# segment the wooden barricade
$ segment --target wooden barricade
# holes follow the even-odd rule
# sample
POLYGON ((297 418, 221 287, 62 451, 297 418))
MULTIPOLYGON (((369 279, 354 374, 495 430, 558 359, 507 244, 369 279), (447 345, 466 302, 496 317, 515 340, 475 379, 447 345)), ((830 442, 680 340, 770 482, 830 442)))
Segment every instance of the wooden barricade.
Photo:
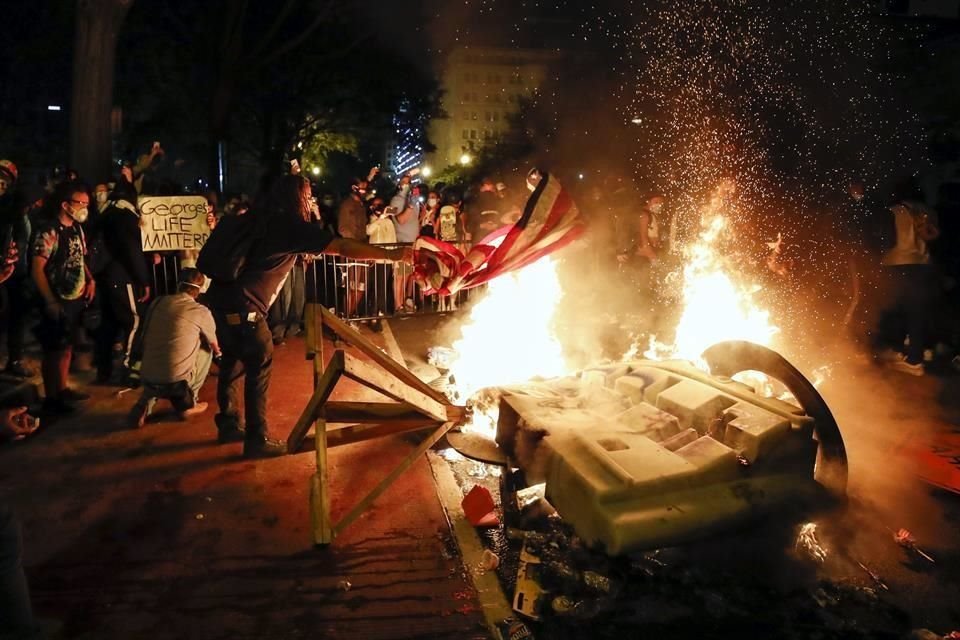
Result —
POLYGON ((307 358, 313 360, 314 392, 287 439, 288 452, 295 453, 300 450, 312 425, 315 433, 314 442, 317 470, 311 479, 312 538, 315 545, 327 545, 345 528, 355 520, 421 455, 447 433, 452 427, 465 421, 467 414, 465 407, 452 404, 443 394, 418 378, 403 365, 390 357, 371 341, 319 304, 308 304, 306 311, 307 358), (428 428, 434 429, 409 455, 335 524, 330 515, 330 494, 327 456, 329 447, 409 432, 428 428), (328 400, 342 376, 389 397, 394 402, 341 402, 328 400), (371 362, 354 357, 342 349, 336 349, 324 368, 322 343, 324 326, 368 358, 371 362))

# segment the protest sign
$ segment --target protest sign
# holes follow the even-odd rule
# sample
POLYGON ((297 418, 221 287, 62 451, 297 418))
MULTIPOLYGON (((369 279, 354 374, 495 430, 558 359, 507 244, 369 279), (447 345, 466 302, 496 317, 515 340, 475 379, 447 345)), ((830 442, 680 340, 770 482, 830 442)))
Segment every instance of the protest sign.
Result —
POLYGON ((201 196, 177 196, 163 197, 145 196, 138 199, 141 215, 141 234, 143 251, 198 250, 204 245, 211 231, 206 221, 206 199, 201 196))

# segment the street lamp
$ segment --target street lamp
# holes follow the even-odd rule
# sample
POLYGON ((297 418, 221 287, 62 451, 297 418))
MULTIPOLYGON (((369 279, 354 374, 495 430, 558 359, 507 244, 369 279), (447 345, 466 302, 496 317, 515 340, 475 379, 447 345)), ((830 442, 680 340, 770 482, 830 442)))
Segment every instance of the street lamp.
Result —
POLYGON ((465 166, 471 164, 469 163, 473 160, 469 154, 465 153, 460 157, 459 162, 461 163, 460 164, 465 166))

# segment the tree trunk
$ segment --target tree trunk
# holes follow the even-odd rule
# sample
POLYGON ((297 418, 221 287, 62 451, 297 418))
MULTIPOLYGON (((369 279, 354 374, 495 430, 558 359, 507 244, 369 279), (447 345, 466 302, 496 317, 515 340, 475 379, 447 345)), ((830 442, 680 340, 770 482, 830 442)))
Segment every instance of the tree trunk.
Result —
POLYGON ((111 116, 117 40, 119 30, 134 0, 78 0, 77 4, 70 133, 70 162, 84 181, 106 180, 110 175, 112 143, 111 116))

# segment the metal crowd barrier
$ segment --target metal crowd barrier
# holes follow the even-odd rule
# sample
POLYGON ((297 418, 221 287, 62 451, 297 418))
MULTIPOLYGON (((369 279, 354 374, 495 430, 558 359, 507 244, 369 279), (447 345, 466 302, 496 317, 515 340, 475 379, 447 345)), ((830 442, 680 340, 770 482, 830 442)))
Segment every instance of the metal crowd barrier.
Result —
MULTIPOLYGON (((294 269, 302 270, 303 278, 290 277, 288 286, 304 286, 304 291, 292 293, 293 299, 309 303, 318 302, 342 319, 365 321, 402 315, 442 313, 453 311, 471 299, 476 290, 461 291, 450 297, 425 296, 412 279, 412 266, 386 261, 350 259, 334 255, 322 255, 300 258, 294 269)), ((153 266, 154 290, 158 296, 176 292, 179 272, 184 265, 183 257, 177 252, 165 252, 153 266)), ((392 245, 377 245, 386 248, 407 247, 410 243, 392 245)), ((464 252, 469 245, 464 244, 458 247, 464 252)))

